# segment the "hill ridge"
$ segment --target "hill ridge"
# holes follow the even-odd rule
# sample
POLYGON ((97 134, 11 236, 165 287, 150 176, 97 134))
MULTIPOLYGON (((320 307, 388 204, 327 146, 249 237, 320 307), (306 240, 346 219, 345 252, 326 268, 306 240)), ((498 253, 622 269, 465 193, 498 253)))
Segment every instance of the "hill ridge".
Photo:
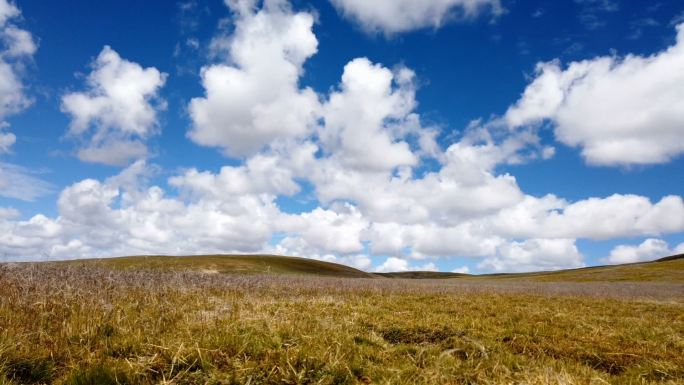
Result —
POLYGON ((673 255, 653 261, 616 265, 594 266, 554 271, 544 271, 521 273, 499 273, 476 275, 445 272, 414 271, 382 273, 367 272, 342 264, 294 256, 284 256, 268 254, 209 254, 186 256, 144 255, 62 261, 40 262, 45 263, 98 266, 115 269, 130 269, 176 271, 194 271, 211 274, 277 274, 347 278, 418 279, 500 280, 560 281, 663 281, 684 283, 684 254, 673 255))

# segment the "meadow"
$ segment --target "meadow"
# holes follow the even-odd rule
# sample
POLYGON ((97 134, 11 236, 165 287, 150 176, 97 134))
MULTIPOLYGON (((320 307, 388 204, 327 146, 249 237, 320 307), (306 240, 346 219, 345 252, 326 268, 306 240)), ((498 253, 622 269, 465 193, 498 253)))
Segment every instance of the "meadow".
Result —
POLYGON ((0 384, 479 384, 680 384, 684 383, 684 260, 600 269, 545 274, 413 279, 378 276, 323 263, 262 258, 196 257, 192 260, 157 257, 71 263, 0 264, 0 384), (289 264, 302 264, 289 272, 289 264))

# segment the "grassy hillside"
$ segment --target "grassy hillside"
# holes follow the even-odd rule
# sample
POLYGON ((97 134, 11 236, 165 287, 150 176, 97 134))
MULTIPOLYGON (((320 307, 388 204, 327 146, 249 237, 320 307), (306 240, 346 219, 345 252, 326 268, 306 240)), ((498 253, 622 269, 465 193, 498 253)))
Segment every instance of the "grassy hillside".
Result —
POLYGON ((202 256, 139 256, 58 262, 70 265, 98 266, 112 269, 131 270, 186 271, 195 271, 210 274, 284 274, 307 275, 352 278, 371 278, 375 275, 344 265, 302 258, 267 255, 204 255, 202 256))
POLYGON ((684 283, 684 258, 680 256, 674 256, 651 262, 608 266, 603 266, 564 270, 551 272, 544 272, 513 274, 496 274, 477 276, 476 279, 514 280, 536 281, 575 282, 608 282, 631 281, 635 282, 654 281, 684 283))
POLYGON ((128 270, 193 271, 211 274, 287 274, 351 278, 433 279, 456 279, 482 281, 499 280, 555 282, 612 282, 629 281, 633 282, 654 281, 684 283, 684 255, 668 257, 651 262, 609 266, 601 266, 548 272, 472 275, 456 273, 419 271, 384 273, 369 273, 344 265, 302 258, 267 255, 204 255, 200 256, 139 256, 57 262, 74 266, 99 266, 110 269, 128 270))

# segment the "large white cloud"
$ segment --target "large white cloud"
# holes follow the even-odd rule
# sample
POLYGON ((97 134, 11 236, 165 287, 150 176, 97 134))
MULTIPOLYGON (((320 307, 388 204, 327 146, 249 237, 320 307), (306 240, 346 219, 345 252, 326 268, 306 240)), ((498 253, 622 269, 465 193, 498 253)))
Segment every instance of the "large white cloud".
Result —
POLYGON ((325 105, 323 115, 325 123, 324 128, 319 133, 324 149, 346 168, 373 171, 387 171, 403 165, 415 165, 418 160, 405 141, 398 139, 405 134, 401 128, 410 126, 415 115, 409 114, 415 106, 412 71, 404 68, 395 73, 364 58, 351 61, 345 66, 340 91, 332 93, 325 105))
POLYGON ((201 73, 205 96, 193 99, 188 107, 193 124, 189 137, 198 144, 222 148, 225 153, 234 156, 251 155, 274 140, 305 136, 314 125, 319 107, 318 98, 311 88, 300 89, 298 83, 304 61, 317 52, 318 41, 312 31, 314 20, 312 15, 305 12, 293 13, 288 2, 281 0, 265 0, 262 9, 255 11, 254 2, 227 2, 234 12, 235 29, 232 35, 216 38, 212 44, 218 55, 225 54, 227 63, 211 65, 203 68, 201 73))
POLYGON ((677 39, 674 45, 663 51, 650 56, 627 55, 623 58, 612 56, 570 63, 564 70, 558 61, 537 64, 535 78, 526 89, 520 99, 506 112, 505 119, 510 126, 528 125, 550 120, 554 127, 556 138, 567 145, 580 147, 582 155, 588 163, 599 165, 631 165, 665 163, 684 153, 684 86, 684 24, 680 24, 677 28, 677 39))
POLYGON ((194 169, 187 170, 183 175, 173 177, 169 180, 171 185, 179 188, 192 196, 209 196, 215 199, 229 199, 236 195, 260 194, 279 195, 291 195, 299 192, 299 186, 293 179, 293 174, 291 170, 278 164, 279 159, 273 156, 257 155, 248 160, 243 166, 232 167, 228 166, 222 167, 218 174, 194 169))
POLYGON ((103 256, 150 253, 186 254, 228 252, 257 252, 268 248, 267 243, 275 232, 290 231, 300 225, 298 219, 282 213, 274 203, 275 195, 263 193, 257 189, 249 192, 224 189, 222 194, 216 195, 212 192, 225 188, 217 177, 209 182, 197 180, 192 169, 179 176, 175 182, 183 189, 193 189, 196 193, 187 197, 169 197, 163 189, 157 186, 146 186, 142 175, 151 171, 142 161, 138 161, 118 175, 103 181, 86 179, 67 187, 61 192, 58 203, 59 214, 55 219, 37 215, 26 221, 14 220, 16 214, 0 217, 0 228, 3 235, 0 239, 0 254, 26 257, 45 256, 60 257, 103 256), (214 188, 207 188, 207 184, 216 184, 214 188))
POLYGON ((491 9, 495 15, 502 12, 500 0, 423 0, 419 1, 409 0, 330 0, 340 13, 360 24, 366 30, 372 32, 381 32, 389 34, 404 32, 427 27, 437 28, 452 18, 474 17, 486 9, 491 9))
POLYGON ((659 239, 650 238, 645 240, 640 245, 619 245, 612 249, 609 256, 603 261, 610 264, 617 264, 643 262, 650 261, 676 254, 684 253, 684 242, 673 249, 671 249, 666 241, 659 239))
POLYGON ((529 196, 521 203, 502 210, 490 221, 498 233, 510 237, 577 238, 585 238, 601 240, 630 236, 658 235, 684 231, 684 203, 681 197, 672 195, 663 197, 660 201, 653 203, 646 197, 635 195, 625 195, 615 194, 606 198, 590 198, 570 203, 551 195, 539 198, 529 196))
POLYGON ((478 268, 486 271, 505 272, 522 272, 540 270, 556 270, 566 268, 572 268, 585 266, 583 257, 577 248, 573 239, 528 239, 521 242, 515 241, 503 244, 498 249, 496 255, 487 258, 478 265, 478 268))
POLYGON ((87 76, 86 91, 66 93, 62 98, 62 110, 72 118, 68 134, 84 141, 84 147, 78 150, 78 157, 84 161, 116 165, 126 165, 130 160, 146 157, 147 148, 143 141, 157 131, 159 124, 158 112, 165 108, 165 103, 159 96, 159 91, 165 82, 167 75, 153 67, 145 68, 136 63, 124 59, 109 46, 105 46, 92 64, 92 72, 87 76))

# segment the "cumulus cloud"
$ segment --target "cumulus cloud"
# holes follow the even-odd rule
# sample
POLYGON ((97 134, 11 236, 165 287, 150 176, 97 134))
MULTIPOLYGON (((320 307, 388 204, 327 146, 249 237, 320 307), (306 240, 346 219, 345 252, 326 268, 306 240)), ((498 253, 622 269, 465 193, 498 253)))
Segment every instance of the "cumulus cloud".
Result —
POLYGON ((433 262, 417 266, 415 265, 410 265, 409 261, 405 259, 394 257, 388 257, 385 261, 375 269, 375 272, 385 273, 394 272, 417 271, 436 271, 438 270, 433 262))
POLYGON ((680 244, 672 250, 666 241, 659 239, 650 238, 637 245, 619 245, 612 249, 609 256, 603 261, 610 264, 617 264, 643 262, 650 261, 676 254, 684 253, 684 243, 680 244))
POLYGON ((346 17, 355 21, 363 28, 370 32, 382 32, 386 34, 391 34, 429 27, 438 28, 448 21, 455 18, 471 18, 476 16, 488 9, 495 15, 501 14, 503 10, 499 0, 425 0, 421 1, 403 0, 377 0, 373 1, 357 0, 331 0, 336 9, 346 17))
POLYGON ((89 256, 104 256, 157 253, 186 254, 233 252, 257 252, 268 248, 267 243, 275 232, 289 230, 289 216, 280 212, 274 202, 275 197, 262 194, 247 194, 227 192, 221 199, 208 193, 190 198, 169 197, 161 187, 145 185, 146 175, 150 170, 144 162, 138 161, 118 175, 103 181, 85 179, 67 187, 61 192, 58 202, 58 216, 54 218, 37 215, 25 221, 14 220, 11 215, 0 217, 0 254, 21 257, 41 255, 75 258, 89 256))
POLYGON ((374 171, 387 171, 403 165, 415 165, 418 161, 407 143, 397 138, 406 134, 401 128, 409 127, 415 123, 416 116, 410 113, 415 106, 412 80, 414 75, 409 69, 403 68, 394 73, 378 64, 373 64, 365 58, 351 60, 345 67, 340 91, 332 93, 325 105, 323 115, 326 124, 319 134, 325 150, 347 168, 374 171))
POLYGON ((357 254, 363 252, 364 247, 363 243, 364 233, 368 226, 368 222, 358 210, 357 208, 349 204, 339 204, 327 209, 319 207, 311 211, 300 214, 297 223, 290 228, 291 234, 284 238, 278 245, 279 249, 297 255, 320 255, 327 254, 348 255, 357 254))
POLYGON ((294 13, 288 2, 281 0, 265 0, 261 10, 255 10, 255 2, 231 1, 226 2, 234 13, 234 31, 232 35, 217 37, 212 44, 218 55, 225 54, 227 62, 204 67, 201 72, 205 96, 192 99, 189 106, 192 128, 188 134, 190 139, 201 145, 221 148, 227 155, 244 156, 253 154, 274 140, 301 137, 309 133, 315 123, 319 106, 318 97, 312 89, 299 87, 299 79, 303 72, 303 62, 316 53, 318 42, 312 30, 314 19, 311 14, 304 12, 294 13))
POLYGON ((20 112, 29 106, 32 101, 26 94, 22 76, 26 65, 32 58, 37 49, 37 45, 31 33, 16 26, 13 22, 21 17, 21 12, 13 2, 6 0, 0 0, 0 41, 2 41, 2 48, 0 48, 0 154, 9 152, 16 139, 15 134, 5 131, 8 125, 5 119, 9 116, 20 112))
POLYGON ((684 24, 680 24, 677 28, 676 43, 664 51, 649 56, 629 55, 623 58, 615 57, 602 57, 571 63, 564 69, 558 61, 537 64, 535 79, 527 87, 519 100, 506 112, 505 119, 510 126, 534 125, 547 120, 553 124, 555 135, 560 142, 581 148, 582 155, 589 164, 600 165, 637 165, 665 163, 684 153, 684 143, 681 139, 684 135, 684 73, 680 70, 684 65, 684 24))
POLYGON ((9 152, 12 146, 16 141, 16 137, 13 133, 9 132, 4 132, 0 131, 0 153, 5 153, 9 152))
POLYGON ((684 202, 681 197, 672 195, 663 197, 660 201, 653 203, 645 196, 615 194, 606 198, 590 198, 570 203, 551 195, 539 198, 529 196, 521 203, 500 211, 492 222, 498 233, 511 237, 579 238, 585 238, 601 240, 630 236, 657 235, 684 231, 684 202))
POLYGON ((467 266, 463 266, 459 268, 457 268, 451 271, 452 273, 465 274, 470 274, 470 268, 467 266))
POLYGON ((218 174, 190 169, 179 176, 175 176, 170 179, 170 184, 193 196, 209 196, 215 199, 229 199, 234 195, 267 194, 272 196, 281 195, 292 195, 299 191, 299 186, 293 179, 293 174, 291 170, 278 164, 278 160, 275 156, 257 155, 248 160, 243 166, 232 167, 228 166, 222 167, 218 174))
POLYGON ((167 75, 153 67, 145 68, 136 63, 124 59, 109 46, 105 46, 92 64, 92 70, 86 81, 86 91, 66 93, 62 98, 62 111, 71 116, 69 131, 70 136, 83 140, 85 146, 78 150, 77 156, 83 161, 125 166, 130 160, 144 157, 147 153, 147 148, 143 141, 158 130, 158 113, 165 108, 165 103, 159 96, 159 91, 165 82, 167 75))
POLYGON ((505 272, 522 272, 540 270, 555 270, 574 267, 584 267, 584 258, 577 248, 574 239, 528 239, 521 242, 516 241, 505 243, 499 246, 495 256, 487 258, 479 264, 478 268, 486 271, 505 272))

